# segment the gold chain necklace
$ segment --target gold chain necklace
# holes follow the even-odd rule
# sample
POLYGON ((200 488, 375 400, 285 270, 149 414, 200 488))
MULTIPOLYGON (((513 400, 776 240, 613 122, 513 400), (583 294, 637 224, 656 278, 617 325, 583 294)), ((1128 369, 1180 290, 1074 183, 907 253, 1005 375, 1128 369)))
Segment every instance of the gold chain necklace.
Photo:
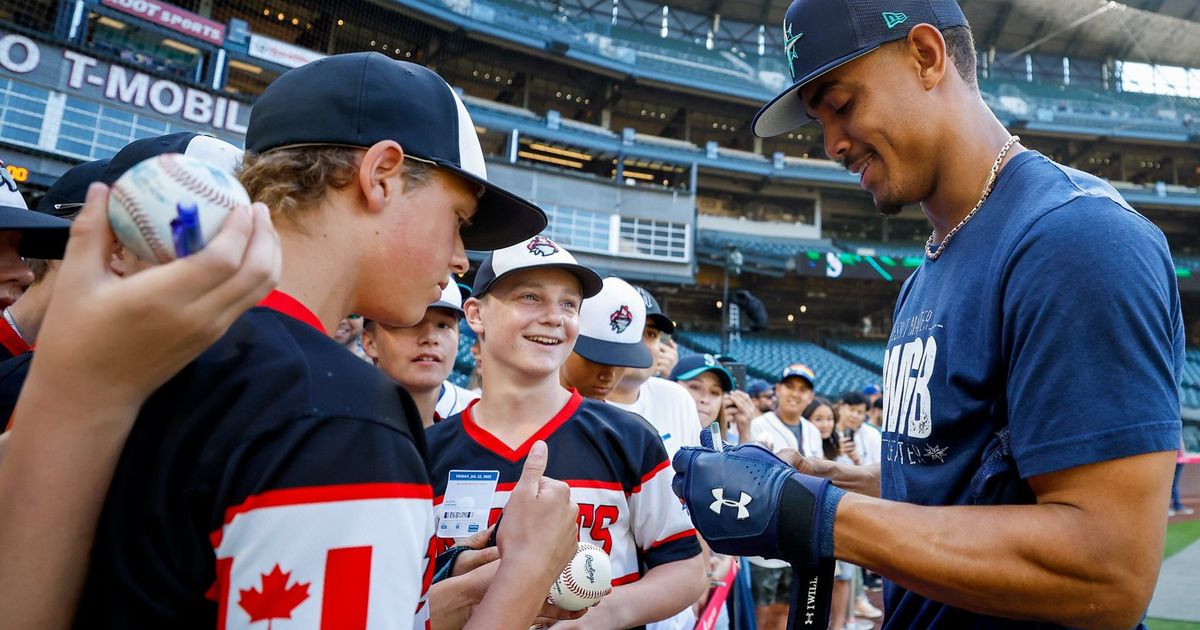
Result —
POLYGON ((941 254, 954 235, 968 222, 972 219, 989 196, 993 189, 1002 161, 1013 144, 1019 141, 1020 137, 1013 134, 1002 147, 993 164, 986 184, 979 200, 975 206, 946 236, 934 251, 933 247, 935 237, 932 232, 925 245, 926 254, 930 260, 936 260, 941 254))

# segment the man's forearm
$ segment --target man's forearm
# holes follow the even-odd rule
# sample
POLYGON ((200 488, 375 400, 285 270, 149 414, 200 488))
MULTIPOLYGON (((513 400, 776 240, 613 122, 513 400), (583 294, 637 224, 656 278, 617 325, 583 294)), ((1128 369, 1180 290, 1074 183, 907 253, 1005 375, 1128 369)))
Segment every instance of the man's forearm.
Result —
POLYGON ((705 567, 701 555, 691 558, 660 565, 650 570, 638 581, 617 587, 597 605, 597 609, 604 607, 602 614, 615 621, 614 627, 623 628, 641 625, 669 618, 698 601, 708 586, 705 567))
POLYGON ((498 569, 479 605, 474 610, 464 628, 471 630, 527 630, 541 609, 548 595, 551 583, 541 584, 527 578, 532 573, 519 565, 513 560, 502 560, 497 561, 498 569))
MULTIPOLYGON (((1133 627, 1146 606, 1157 574, 1162 545, 1162 526, 1152 527, 1138 512, 1152 513, 1161 490, 1135 498, 1114 496, 1114 505, 1106 509, 1044 501, 1037 505, 924 507, 847 494, 838 508, 834 538, 836 556, 880 573, 901 586, 940 602, 985 614, 1086 627, 1133 627)), ((1114 488, 1113 495, 1125 494, 1114 488)))

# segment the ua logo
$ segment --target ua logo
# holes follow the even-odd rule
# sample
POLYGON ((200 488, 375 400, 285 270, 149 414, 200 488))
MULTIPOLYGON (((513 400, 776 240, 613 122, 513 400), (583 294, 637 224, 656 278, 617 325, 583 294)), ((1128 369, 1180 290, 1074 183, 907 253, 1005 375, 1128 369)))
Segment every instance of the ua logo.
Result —
POLYGON ((557 245, 548 238, 541 236, 535 236, 527 245, 528 251, 533 255, 546 257, 557 253, 560 251, 557 245))
POLYGON ((749 511, 746 506, 752 501, 752 497, 744 492, 740 492, 740 497, 738 501, 729 500, 724 498, 724 488, 713 488, 712 493, 715 499, 709 508, 715 513, 720 515, 723 507, 726 506, 737 508, 737 520, 745 519, 749 517, 749 511))

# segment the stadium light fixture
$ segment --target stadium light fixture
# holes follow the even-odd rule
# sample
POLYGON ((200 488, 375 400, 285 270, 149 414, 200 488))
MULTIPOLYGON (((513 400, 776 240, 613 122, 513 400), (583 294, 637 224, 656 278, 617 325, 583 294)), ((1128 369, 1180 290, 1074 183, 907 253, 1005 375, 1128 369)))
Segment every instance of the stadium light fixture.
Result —
POLYGON ((188 54, 196 55, 200 52, 197 48, 169 38, 164 38, 161 43, 163 45, 188 54))
POLYGON ((799 309, 801 313, 806 313, 807 311, 807 306, 805 305, 800 305, 799 309))
POLYGON ((623 174, 627 177, 647 181, 655 181, 655 176, 647 173, 625 170, 623 174))
POLYGON ((787 321, 790 322, 794 322, 795 318, 794 314, 789 313, 787 316, 787 321))
POLYGON ((97 21, 103 25, 117 30, 121 30, 125 29, 127 25, 124 23, 106 16, 100 16, 97 21))
POLYGON ((724 304, 722 300, 717 300, 716 303, 716 308, 719 309, 723 308, 724 304))
POLYGON ((554 154, 585 161, 591 161, 594 157, 588 154, 543 144, 539 143, 530 143, 530 148, 540 151, 554 154))
POLYGON ((581 162, 543 155, 527 151, 518 151, 517 155, 524 158, 572 168, 579 169, 583 167, 583 163, 581 162))
POLYGON ((261 74, 264 70, 260 67, 234 59, 230 59, 228 63, 230 67, 254 74, 261 74))

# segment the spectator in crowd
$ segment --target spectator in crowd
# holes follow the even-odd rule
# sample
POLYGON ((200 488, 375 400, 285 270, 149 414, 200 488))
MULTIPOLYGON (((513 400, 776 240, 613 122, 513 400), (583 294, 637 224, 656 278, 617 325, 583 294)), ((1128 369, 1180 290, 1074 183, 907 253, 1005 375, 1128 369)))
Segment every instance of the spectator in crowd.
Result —
MULTIPOLYGON (((25 258, 62 258, 71 222, 58 217, 30 211, 12 175, 0 161, 0 309, 8 309, 24 292, 34 279, 33 273, 25 262, 25 258)), ((0 350, 0 359, 17 353, 8 350, 6 342, 0 350)))
POLYGON ((661 336, 655 364, 656 375, 663 378, 667 378, 674 368, 679 359, 678 349, 676 343, 670 334, 664 334, 661 336))
POLYGON ((460 412, 477 396, 447 380, 453 369, 457 353, 459 334, 459 322, 462 316, 461 295, 457 285, 451 281, 443 290, 439 299, 428 307, 424 316, 418 324, 409 327, 391 326, 371 320, 366 320, 363 327, 362 346, 367 357, 386 374, 406 389, 413 398, 426 428, 440 420, 460 412))
MULTIPOLYGON (((645 309, 637 293, 616 278, 605 282, 549 238, 538 236, 526 242, 493 251, 479 266, 471 298, 465 302, 466 321, 479 337, 487 371, 482 397, 458 415, 435 425, 427 431, 435 498, 445 496, 451 470, 497 470, 501 488, 511 482, 534 439, 544 439, 553 453, 544 474, 570 481, 572 497, 579 503, 578 539, 598 545, 611 556, 615 588, 584 616, 582 626, 625 628, 672 617, 699 599, 704 587, 700 548, 690 523, 670 488, 671 471, 662 442, 652 427, 639 417, 561 386, 561 367, 577 346, 604 364, 652 364, 632 312, 645 309), (597 316, 611 334, 578 345, 580 304, 600 293, 603 286, 611 291, 597 316)), ((510 499, 507 491, 497 491, 491 500, 493 522, 510 499)), ((563 628, 581 627, 572 622, 563 622, 563 628)), ((498 530, 502 533, 508 525, 506 517, 498 530)))
POLYGON ((749 441, 752 434, 751 423, 760 413, 749 394, 743 391, 734 389, 725 395, 723 403, 723 415, 727 429, 727 440, 733 443, 740 443, 744 440, 749 441))
POLYGON ((1177 449, 1177 461, 1173 478, 1171 490, 1171 499, 1168 511, 1168 516, 1183 515, 1190 515, 1194 514, 1194 510, 1184 505, 1181 500, 1180 496, 1179 485, 1184 465, 1184 461, 1186 454, 1181 436, 1179 445, 1177 449))
POLYGON ((873 401, 868 411, 868 416, 866 422, 876 429, 882 431, 883 398, 881 396, 873 401))
MULTIPOLYGON (((681 446, 699 446, 699 432, 695 430, 695 405, 689 393, 679 384, 654 375, 658 369, 657 360, 655 365, 645 369, 627 368, 618 384, 607 396, 607 401, 620 408, 641 415, 657 430, 670 459, 681 446)), ((663 314, 657 300, 643 288, 635 286, 646 308, 646 318, 641 341, 652 354, 657 357, 661 339, 675 330, 671 319, 663 314)), ((585 302, 584 309, 590 308, 590 304, 585 302)))
POLYGON ((573 388, 586 398, 604 401, 618 385, 628 369, 647 369, 654 365, 654 358, 643 341, 646 313, 642 297, 633 286, 616 277, 605 278, 599 293, 585 300, 579 310, 579 334, 572 352, 560 368, 560 380, 563 387, 573 388))
POLYGON ((757 409, 756 417, 763 414, 776 411, 777 402, 777 395, 774 386, 764 380, 755 378, 748 383, 746 392, 753 401, 757 409))
POLYGON ((870 384, 863 389, 862 393, 867 399, 868 407, 882 397, 882 388, 877 384, 870 384))
POLYGON ((811 368, 799 363, 793 363, 785 368, 776 387, 778 402, 777 411, 763 413, 752 421, 752 441, 760 442, 775 452, 788 448, 797 450, 806 456, 817 456, 820 451, 820 433, 803 416, 802 412, 812 401, 815 396, 814 388, 815 374, 811 368))
POLYGON ((843 393, 837 404, 837 413, 839 420, 839 430, 851 429, 855 449, 860 458, 859 465, 872 465, 881 461, 881 455, 882 435, 878 428, 866 423, 867 413, 870 403, 866 397, 856 391, 848 391, 843 393))
POLYGON ((365 324, 362 316, 355 314, 350 314, 339 321, 332 338, 340 345, 359 358, 370 361, 362 346, 362 336, 365 324))

